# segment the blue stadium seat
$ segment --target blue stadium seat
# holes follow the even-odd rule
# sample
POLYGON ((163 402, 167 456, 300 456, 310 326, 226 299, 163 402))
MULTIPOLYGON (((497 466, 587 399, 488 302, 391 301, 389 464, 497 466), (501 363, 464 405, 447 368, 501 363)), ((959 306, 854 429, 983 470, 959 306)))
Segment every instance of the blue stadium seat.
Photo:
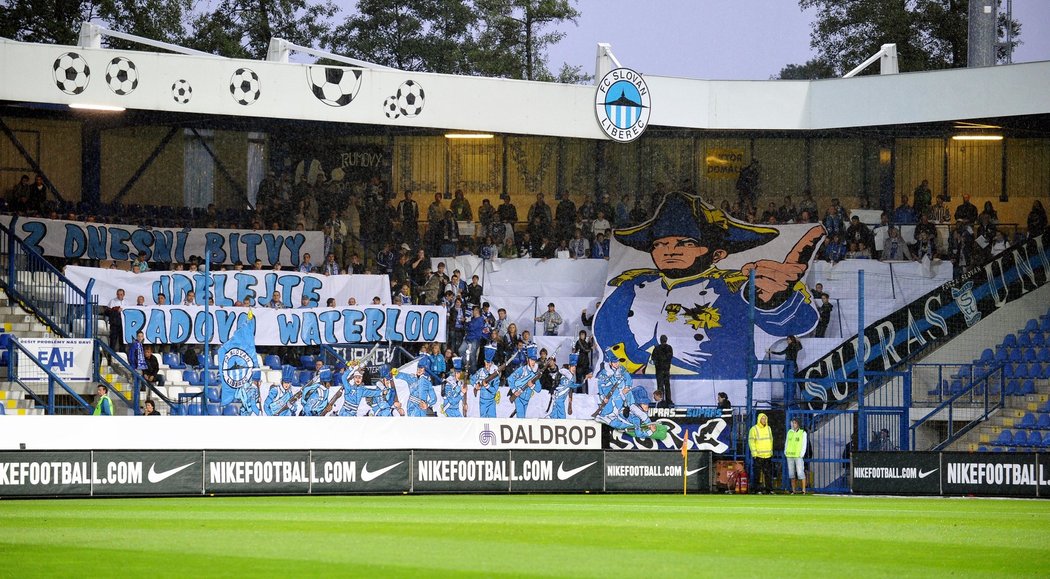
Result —
POLYGON ((1041 362, 1046 363, 1050 363, 1050 348, 1046 347, 1042 347, 1038 352, 1037 356, 1041 362))
POLYGON ((1042 447, 1043 443, 1042 437, 1039 431, 1034 430, 1029 433, 1027 446, 1034 447, 1042 447))
POLYGON ((955 395, 961 393, 963 390, 963 383, 958 379, 956 379, 951 382, 950 391, 949 390, 950 395, 955 395))
POLYGON ((163 354, 162 358, 165 365, 172 369, 185 369, 186 365, 181 361, 181 355, 175 352, 169 352, 163 354))
POLYGON ((209 370, 218 370, 219 368, 217 357, 217 354, 212 353, 209 360, 207 368, 209 370))
POLYGON ((1017 365, 1015 369, 1015 377, 1022 379, 1030 377, 1029 367, 1027 363, 1022 363, 1017 365))
POLYGON ((1041 331, 1033 333, 1031 343, 1033 347, 1042 347, 1046 345, 1046 338, 1043 332, 1041 331))
POLYGON ((983 351, 980 358, 980 362, 988 363, 994 361, 994 353, 992 349, 988 348, 983 351))
POLYGON ((6 413, 6 411, 4 405, 0 405, 0 415, 5 415, 6 413))
POLYGON ((1017 336, 1013 334, 1009 334, 1003 339, 1002 346, 1009 348, 1014 348, 1017 344, 1017 336))
POLYGON ((221 390, 220 386, 216 385, 208 385, 206 394, 209 403, 219 403, 221 400, 221 390))
POLYGON ((1024 395, 1035 394, 1036 390, 1032 379, 1026 379, 1021 386, 1021 390, 1017 393, 1020 395, 1024 395))
POLYGON ((1020 384, 1019 380, 1015 379, 1011 379, 1006 382, 1006 385, 1004 391, 1004 395, 1008 396, 1015 395, 1019 392, 1020 388, 1020 384))
POLYGON ((201 386, 203 383, 201 379, 200 372, 193 370, 183 370, 183 380, 189 384, 193 386, 201 386))
POLYGON ((1025 332, 1035 331, 1039 329, 1039 321, 1033 318, 1028 320, 1025 326, 1025 332))
POLYGON ((982 445, 978 447, 978 452, 989 452, 989 451, 988 447, 982 445))
POLYGON ((236 404, 232 403, 226 405, 223 409, 222 414, 225 416, 235 416, 239 414, 239 408, 236 404))
POLYGON ((1005 347, 997 346, 995 357, 995 362, 1005 362, 1008 360, 1009 352, 1005 347))
POLYGON ((1050 413, 1043 412, 1039 416, 1037 423, 1037 428, 1043 430, 1050 430, 1050 413))
POLYGON ((206 411, 208 416, 222 416, 222 405, 213 403, 208 403, 206 406, 206 411))
POLYGON ((314 356, 305 355, 300 357, 300 368, 304 370, 314 370, 314 356))
POLYGON ((190 401, 186 407, 186 416, 200 416, 201 412, 200 405, 195 401, 190 401))
POLYGON ((1028 445, 1028 440, 1027 431, 1021 430, 1017 430, 1014 434, 1013 440, 1011 446, 1023 447, 1028 445))
POLYGON ((307 384, 310 380, 314 372, 307 370, 302 370, 297 373, 295 385, 299 385, 299 386, 307 384))
POLYGON ((175 416, 181 416, 185 415, 186 411, 184 404, 173 404, 171 407, 170 415, 175 416))
POLYGON ((256 381, 261 382, 262 380, 262 371, 260 370, 254 370, 252 373, 252 381, 256 381))
POLYGON ((1031 346, 1031 340, 1029 332, 1022 332, 1018 339, 1018 346, 1025 348, 1031 346))
POLYGON ((1044 332, 1050 331, 1050 315, 1044 316, 1040 325, 1040 329, 1044 332))
POLYGON ((265 356, 264 365, 271 369, 278 370, 282 369, 282 362, 279 356, 272 354, 265 356))
POLYGON ((1013 439, 1013 432, 1007 429, 1003 429, 1000 433, 998 437, 993 441, 993 444, 998 445, 1008 445, 1012 443, 1013 439))
POLYGON ((1038 360, 1036 349, 1033 347, 1027 347, 1022 350, 1023 354, 1023 362, 1034 362, 1038 360))
POLYGON ((1022 362, 1023 360, 1021 349, 1016 347, 1011 347, 1009 350, 1009 355, 1008 359, 1010 362, 1017 363, 1022 362))
POLYGON ((1020 428, 1029 429, 1035 428, 1037 424, 1037 420, 1034 414, 1028 411, 1022 418, 1020 422, 1017 426, 1020 428))
POLYGON ((1041 366, 1038 378, 1044 380, 1050 379, 1050 363, 1046 363, 1041 365, 1041 366))

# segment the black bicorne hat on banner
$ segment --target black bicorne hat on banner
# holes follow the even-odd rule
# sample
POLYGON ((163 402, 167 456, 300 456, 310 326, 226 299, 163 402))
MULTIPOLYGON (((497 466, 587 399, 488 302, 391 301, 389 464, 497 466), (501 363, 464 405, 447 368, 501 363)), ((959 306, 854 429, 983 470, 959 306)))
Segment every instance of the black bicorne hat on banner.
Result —
POLYGON ((692 238, 712 250, 722 249, 729 253, 737 253, 757 247, 775 239, 780 234, 777 229, 758 226, 735 220, 721 210, 707 204, 698 196, 680 192, 673 192, 666 195, 652 218, 634 227, 615 230, 614 235, 620 243, 641 251, 650 252, 654 241, 661 238, 675 236, 692 238))

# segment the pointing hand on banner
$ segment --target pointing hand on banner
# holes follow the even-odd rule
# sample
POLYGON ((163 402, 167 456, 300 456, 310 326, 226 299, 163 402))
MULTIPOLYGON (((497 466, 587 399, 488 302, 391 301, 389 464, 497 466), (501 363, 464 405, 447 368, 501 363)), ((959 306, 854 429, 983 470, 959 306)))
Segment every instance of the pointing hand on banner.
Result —
POLYGON ((780 305, 787 297, 789 292, 805 273, 816 246, 824 235, 824 226, 817 225, 804 234, 787 255, 783 262, 772 260, 760 260, 743 265, 740 271, 747 276, 753 270, 755 274, 756 295, 759 305, 770 308, 780 305))

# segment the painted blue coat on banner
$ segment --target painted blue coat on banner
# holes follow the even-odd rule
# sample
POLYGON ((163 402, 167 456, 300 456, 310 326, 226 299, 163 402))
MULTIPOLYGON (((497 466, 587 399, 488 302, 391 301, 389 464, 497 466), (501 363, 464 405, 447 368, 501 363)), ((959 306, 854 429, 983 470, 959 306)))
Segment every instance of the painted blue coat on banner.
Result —
POLYGON ((674 352, 670 374, 691 379, 745 380, 748 376, 747 350, 764 351, 776 338, 809 333, 815 326, 819 316, 802 280, 825 232, 820 225, 761 226, 738 221, 692 194, 676 192, 667 194, 651 219, 631 227, 615 230, 605 299, 594 317, 594 336, 602 350, 611 352, 631 374, 655 374, 649 356, 664 335, 674 352), (751 345, 749 274, 755 275, 755 343, 751 345))

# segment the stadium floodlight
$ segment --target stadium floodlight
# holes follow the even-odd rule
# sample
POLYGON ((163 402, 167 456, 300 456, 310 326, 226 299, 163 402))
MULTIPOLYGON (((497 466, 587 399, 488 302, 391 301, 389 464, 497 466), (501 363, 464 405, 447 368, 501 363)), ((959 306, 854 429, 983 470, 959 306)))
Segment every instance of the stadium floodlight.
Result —
POLYGON ((362 60, 304 46, 298 45, 283 39, 274 37, 270 41, 267 56, 267 61, 285 63, 289 62, 288 58, 291 51, 301 52, 319 59, 326 59, 358 67, 388 70, 398 70, 393 68, 362 60))
POLYGON ((982 134, 971 134, 969 135, 963 134, 951 136, 953 140, 962 141, 1000 141, 1004 138, 1002 135, 982 134))
POLYGON ((110 112, 125 112, 125 107, 106 105, 83 103, 72 103, 67 106, 74 109, 97 111, 110 112))
POLYGON ((169 43, 111 30, 105 27, 89 22, 83 22, 81 25, 78 46, 85 48, 101 48, 102 37, 106 36, 157 48, 181 54, 203 56, 215 58, 226 58, 211 53, 183 47, 169 43))
POLYGON ((451 139, 490 139, 494 138, 494 134, 482 133, 447 133, 444 138, 451 139))
POLYGON ((899 74, 897 50, 896 44, 891 43, 882 45, 879 51, 852 70, 842 76, 842 78, 850 78, 858 74, 876 61, 880 61, 880 74, 884 75, 891 74, 899 74))

